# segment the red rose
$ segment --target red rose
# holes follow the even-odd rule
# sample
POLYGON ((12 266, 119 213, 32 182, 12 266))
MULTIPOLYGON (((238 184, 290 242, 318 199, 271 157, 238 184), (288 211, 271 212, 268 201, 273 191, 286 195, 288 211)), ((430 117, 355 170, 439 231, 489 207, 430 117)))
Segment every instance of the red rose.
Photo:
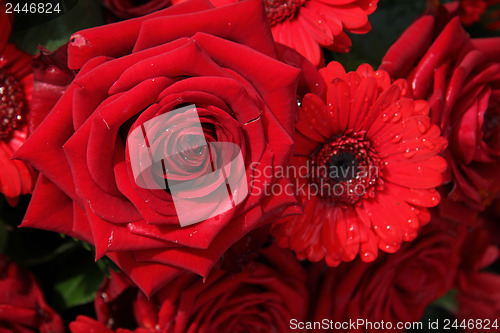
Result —
MULTIPOLYGON (((359 260, 343 264, 336 268, 331 268, 325 273, 319 293, 319 297, 313 317, 315 321, 321 321, 324 317, 339 323, 360 318, 372 323, 389 322, 393 324, 394 331, 398 322, 414 322, 419 320, 430 303, 445 293, 452 287, 459 263, 459 250, 462 243, 462 233, 446 232, 440 230, 435 226, 443 222, 434 219, 431 223, 424 228, 421 235, 413 242, 405 245, 396 253, 391 255, 385 254, 372 263, 365 263, 359 260)), ((368 325, 358 330, 349 330, 353 332, 373 332, 378 331, 368 325)), ((379 330, 383 332, 388 330, 379 330)))
POLYGON ((308 297, 305 285, 306 276, 304 271, 292 254, 275 246, 263 250, 261 256, 251 263, 241 273, 231 274, 215 268, 205 281, 193 274, 187 273, 180 276, 165 286, 149 301, 142 292, 131 286, 120 274, 112 273, 111 279, 106 281, 97 294, 95 304, 98 321, 81 316, 69 325, 72 333, 88 332, 91 328, 99 332, 111 332, 115 328, 117 333, 129 328, 135 332, 209 332, 288 332, 291 319, 304 320, 307 311, 308 297))
POLYGON ((429 100, 431 108, 431 120, 441 127, 443 135, 449 140, 449 146, 444 154, 450 166, 450 178, 452 187, 448 199, 467 203, 473 208, 482 210, 491 202, 500 190, 500 174, 498 170, 500 159, 500 129, 499 125, 500 109, 500 38, 470 39, 460 24, 459 18, 455 17, 442 29, 437 26, 439 21, 428 15, 415 22, 388 51, 380 67, 396 77, 408 77, 414 98, 429 100))
MULTIPOLYGON (((43 122, 16 155, 29 163, 42 172, 22 226, 52 230, 73 236, 95 245, 97 258, 107 255, 149 295, 185 269, 205 277, 225 250, 249 232, 279 216, 298 212, 297 199, 286 195, 266 197, 264 191, 251 185, 254 170, 270 172, 277 167, 289 163, 296 112, 296 93, 299 70, 279 61, 261 2, 253 0, 215 9, 206 1, 192 0, 143 17, 78 32, 73 35, 68 46, 68 66, 79 73, 43 122)), ((290 183, 290 179, 273 177, 265 185, 277 184, 283 187, 290 183)))
POLYGON ((130 0, 103 0, 103 5, 115 16, 120 19, 126 19, 146 15, 165 8, 172 4, 170 0, 155 0, 139 1, 141 2, 130 0))
POLYGON ((489 30, 498 30, 500 27, 500 12, 497 7, 500 3, 500 0, 460 0, 458 1, 454 1, 438 6, 440 1, 437 1, 435 11, 445 11, 454 16, 458 15, 463 25, 468 26, 476 23, 482 21, 489 30))
POLYGON ((0 332, 33 332, 50 333, 65 332, 64 327, 61 319, 45 302, 41 291, 31 273, 12 262, 4 255, 0 254, 0 332))
POLYGON ((457 317, 461 320, 473 320, 475 324, 477 319, 482 319, 482 326, 474 325, 474 329, 468 329, 467 332, 488 332, 495 329, 494 324, 500 325, 500 275, 491 272, 483 271, 499 258, 500 253, 498 247, 491 245, 492 241, 487 232, 478 228, 469 233, 464 243, 462 250, 462 261, 457 280, 458 297, 457 295, 458 310, 457 317), (486 325, 487 319, 490 324, 486 325))

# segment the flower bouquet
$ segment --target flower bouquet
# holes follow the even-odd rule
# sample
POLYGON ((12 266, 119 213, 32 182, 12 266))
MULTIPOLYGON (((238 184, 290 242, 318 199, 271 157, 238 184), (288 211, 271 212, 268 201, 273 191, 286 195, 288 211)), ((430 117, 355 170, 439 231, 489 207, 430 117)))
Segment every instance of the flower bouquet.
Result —
POLYGON ((499 332, 500 320, 500 0, 423 1, 375 0, 51 0, 40 2, 0 0, 0 332, 144 333, 221 332, 499 332))

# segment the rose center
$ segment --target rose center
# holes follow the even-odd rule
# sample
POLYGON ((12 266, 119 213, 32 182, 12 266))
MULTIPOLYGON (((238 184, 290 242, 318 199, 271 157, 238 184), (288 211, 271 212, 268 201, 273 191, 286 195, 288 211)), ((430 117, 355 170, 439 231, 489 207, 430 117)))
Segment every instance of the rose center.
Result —
POLYGON ((381 178, 381 170, 382 164, 380 159, 377 154, 373 149, 370 142, 364 138, 364 133, 352 133, 337 137, 325 143, 316 150, 311 157, 311 169, 310 176, 312 183, 317 185, 318 194, 325 200, 334 201, 338 201, 349 204, 355 203, 362 197, 372 197, 376 190, 383 189, 383 182, 381 178))
POLYGON ((273 26, 284 21, 293 19, 300 8, 308 0, 264 0, 264 5, 268 20, 272 26, 273 26))
POLYGON ((10 135, 11 133, 17 126, 21 120, 22 116, 22 112, 24 105, 24 94, 22 84, 19 82, 11 75, 5 71, 0 69, 0 139, 4 139, 10 135))
POLYGON ((499 128, 500 122, 500 106, 494 102, 490 102, 490 104, 484 115, 484 120, 482 128, 483 132, 483 137, 485 141, 489 140, 490 138, 495 137, 495 133, 497 133, 499 128))

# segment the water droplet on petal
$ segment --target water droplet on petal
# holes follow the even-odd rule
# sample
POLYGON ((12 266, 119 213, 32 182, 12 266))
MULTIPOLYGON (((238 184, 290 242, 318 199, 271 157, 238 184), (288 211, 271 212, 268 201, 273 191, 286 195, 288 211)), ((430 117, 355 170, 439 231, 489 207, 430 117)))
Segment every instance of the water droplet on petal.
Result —
POLYGON ((362 261, 367 262, 371 262, 375 260, 375 254, 371 252, 364 252, 361 257, 362 261))
POLYGON ((435 144, 428 140, 427 141, 424 137, 424 139, 422 139, 422 144, 427 148, 431 150, 433 150, 435 148, 435 144))
POLYGON ((407 148, 403 154, 403 158, 404 157, 409 159, 416 155, 416 151, 412 150, 409 148, 407 148))
POLYGON ((402 137, 402 136, 398 134, 396 135, 395 135, 391 141, 393 143, 397 143, 401 141, 402 137))
POLYGON ((392 122, 394 123, 398 122, 401 118, 402 116, 401 112, 398 112, 394 113, 394 114, 392 118, 392 122))

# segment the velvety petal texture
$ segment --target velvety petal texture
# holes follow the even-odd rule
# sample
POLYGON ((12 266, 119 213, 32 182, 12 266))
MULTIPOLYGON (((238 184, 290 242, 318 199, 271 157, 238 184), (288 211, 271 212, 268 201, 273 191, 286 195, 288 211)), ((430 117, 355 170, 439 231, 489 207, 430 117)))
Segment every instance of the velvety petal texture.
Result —
POLYGON ((447 178, 449 185, 443 191, 450 200, 467 205, 476 210, 484 210, 494 199, 500 191, 500 175, 498 171, 500 151, 500 133, 498 120, 500 116, 500 38, 471 39, 461 25, 459 17, 440 12, 436 18, 430 15, 426 15, 416 21, 387 52, 380 68, 387 71, 391 76, 407 78, 410 84, 409 89, 414 98, 424 99, 429 101, 431 122, 440 127, 444 136, 450 143, 444 154, 450 167, 447 178))
MULTIPOLYGON (((471 320, 479 318, 490 321, 491 325, 500 322, 500 277, 495 273, 488 271, 489 267, 500 257, 500 249, 492 243, 496 242, 484 229, 476 228, 468 234, 462 249, 462 262, 457 279, 457 285, 458 293, 457 298, 458 306, 457 317, 461 320, 471 320)), ((484 325, 473 327, 468 327, 467 332, 487 332, 488 328, 484 325)))
POLYGON ((69 325, 72 333, 89 332, 162 332, 166 333, 187 332, 219 332, 223 333, 238 332, 288 332, 290 319, 305 320, 308 307, 308 297, 305 272, 292 253, 274 245, 264 249, 254 261, 245 266, 241 272, 229 273, 215 268, 205 280, 193 274, 184 273, 163 287, 154 297, 149 299, 140 291, 122 274, 111 272, 111 277, 105 281, 96 295, 95 304, 97 320, 81 316, 69 325))
MULTIPOLYGON (((312 320, 317 321, 327 318, 335 322, 354 321, 359 318, 372 323, 386 322, 385 329, 377 330, 365 324, 357 329, 350 327, 345 332, 385 332, 390 322, 393 332, 405 331, 396 329, 398 322, 410 323, 419 321, 428 305, 443 295, 452 288, 460 260, 459 250, 463 243, 463 233, 450 229, 445 231, 438 226, 442 221, 434 220, 424 228, 420 236, 413 242, 405 245, 395 254, 384 254, 374 263, 365 263, 358 259, 335 268, 329 268, 322 276, 311 270, 311 281, 315 281, 318 298, 316 307, 313 311, 312 320)), ((320 332, 319 329, 311 332, 320 332)))
POLYGON ((278 220, 273 223, 272 232, 281 246, 293 249, 299 258, 314 261, 325 259, 329 266, 335 266, 344 261, 351 261, 359 254, 363 261, 370 262, 377 258, 378 250, 391 253, 396 252, 404 241, 413 241, 421 227, 430 221, 428 208, 436 206, 441 199, 436 187, 443 183, 446 161, 438 155, 446 146, 446 140, 442 139, 438 126, 430 124, 428 104, 424 101, 408 98, 408 87, 405 79, 392 82, 385 70, 374 71, 369 65, 362 65, 354 72, 347 73, 339 63, 332 62, 320 71, 326 84, 326 91, 323 97, 308 93, 302 100, 296 130, 296 141, 292 170, 304 208, 304 214, 278 220))
POLYGON ((246 234, 278 217, 300 212, 297 196, 266 196, 261 187, 277 184, 281 186, 292 185, 290 178, 273 177, 257 184, 252 181, 257 171, 271 170, 290 163, 297 108, 296 96, 300 70, 279 60, 261 1, 251 0, 216 9, 204 0, 193 0, 141 17, 74 33, 67 47, 67 68, 60 67, 62 54, 42 54, 37 58, 38 80, 36 87, 45 95, 53 94, 38 104, 40 112, 48 111, 51 101, 58 101, 16 156, 42 172, 22 226, 52 230, 85 240, 96 247, 96 260, 107 254, 148 296, 184 270, 206 277, 223 253, 246 234))

